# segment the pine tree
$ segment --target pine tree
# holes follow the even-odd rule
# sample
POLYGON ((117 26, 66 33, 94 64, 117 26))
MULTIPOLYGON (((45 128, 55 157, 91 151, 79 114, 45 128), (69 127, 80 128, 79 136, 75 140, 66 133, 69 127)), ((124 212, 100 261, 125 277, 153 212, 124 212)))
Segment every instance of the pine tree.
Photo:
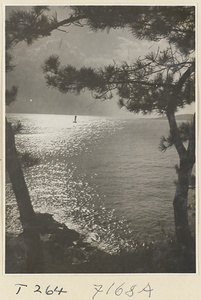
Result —
MULTIPOLYGON (((94 30, 101 30, 113 28, 122 27, 128 28, 134 36, 140 39, 147 39, 156 41, 164 38, 168 41, 169 45, 166 50, 148 53, 142 58, 137 59, 134 63, 130 64, 124 63, 120 65, 114 64, 97 70, 90 67, 84 67, 77 69, 70 65, 65 65, 61 64, 59 57, 55 55, 47 58, 43 66, 47 85, 57 89, 63 93, 71 93, 78 94, 87 89, 91 92, 96 99, 107 100, 117 95, 119 106, 127 108, 130 112, 137 113, 141 112, 144 114, 155 112, 166 115, 168 120, 171 140, 177 151, 179 158, 179 166, 177 169, 178 179, 174 201, 174 208, 176 235, 180 245, 186 250, 183 252, 194 251, 194 242, 188 224, 188 219, 187 206, 189 179, 195 160, 195 118, 189 132, 188 145, 187 150, 182 139, 181 130, 177 124, 175 117, 176 111, 195 101, 195 62, 194 58, 195 44, 195 14, 194 7, 158 7, 74 7, 73 10, 76 17, 80 14, 88 15, 87 19, 87 25, 94 30)), ((166 146, 163 142, 161 146, 164 151, 166 146)))

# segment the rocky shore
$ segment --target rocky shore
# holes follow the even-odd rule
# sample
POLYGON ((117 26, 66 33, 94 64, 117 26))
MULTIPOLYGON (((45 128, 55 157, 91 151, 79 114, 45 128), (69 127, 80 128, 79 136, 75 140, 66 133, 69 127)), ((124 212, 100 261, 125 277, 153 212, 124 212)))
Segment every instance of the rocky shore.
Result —
MULTIPOLYGON (((194 272, 195 268, 192 263, 185 260, 180 254, 179 248, 175 239, 167 235, 162 242, 158 242, 150 245, 143 243, 135 252, 131 253, 122 251, 116 254, 109 254, 99 249, 84 241, 84 237, 75 231, 70 229, 64 224, 59 223, 53 219, 52 215, 38 213, 37 215, 44 256, 44 273, 133 273, 185 273, 194 272)), ((12 234, 10 233, 6 235, 6 273, 26 273, 26 247, 22 233, 18 234, 12 234)), ((192 229, 195 227, 195 211, 194 190, 189 190, 190 199, 189 204, 189 222, 192 229)), ((192 230, 194 235, 196 230, 192 230)))

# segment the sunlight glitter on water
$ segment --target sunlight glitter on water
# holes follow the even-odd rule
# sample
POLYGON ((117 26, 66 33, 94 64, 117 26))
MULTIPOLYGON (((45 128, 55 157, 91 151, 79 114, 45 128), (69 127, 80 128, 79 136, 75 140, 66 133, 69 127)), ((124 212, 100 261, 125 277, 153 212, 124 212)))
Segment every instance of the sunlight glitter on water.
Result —
POLYGON ((166 123, 154 120, 147 121, 141 120, 122 120, 106 118, 82 116, 78 116, 78 123, 73 123, 74 116, 34 115, 16 115, 9 116, 13 122, 20 120, 24 126, 22 132, 16 136, 16 142, 19 152, 27 151, 41 160, 39 164, 24 170, 27 183, 33 204, 36 211, 52 213, 56 220, 67 224, 85 235, 87 240, 110 252, 125 248, 130 251, 140 242, 157 240, 161 234, 161 227, 165 227, 169 231, 174 231, 172 200, 174 193, 174 186, 173 182, 176 177, 174 168, 177 158, 174 152, 163 154, 158 151, 158 146, 160 135, 164 135, 167 130, 166 123))

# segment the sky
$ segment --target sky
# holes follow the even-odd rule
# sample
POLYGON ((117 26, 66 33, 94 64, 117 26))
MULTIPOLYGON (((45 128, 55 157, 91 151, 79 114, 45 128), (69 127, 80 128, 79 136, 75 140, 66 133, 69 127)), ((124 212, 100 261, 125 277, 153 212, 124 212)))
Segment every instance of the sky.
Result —
MULTIPOLYGON (((15 69, 7 74, 6 88, 10 88, 13 84, 19 87, 17 100, 7 108, 7 112, 22 113, 42 113, 83 115, 108 115, 129 117, 134 115, 123 109, 119 109, 116 98, 102 102, 99 100, 94 100, 90 93, 86 91, 78 96, 70 94, 62 94, 58 91, 47 87, 41 67, 44 61, 49 55, 56 54, 60 56, 61 63, 73 65, 78 68, 83 66, 92 67, 101 67, 106 65, 115 63, 119 64, 126 60, 129 63, 151 51, 158 48, 163 49, 166 45, 166 41, 162 40, 157 43, 144 40, 138 40, 130 33, 125 29, 112 29, 108 32, 104 31, 93 32, 88 26, 81 27, 72 25, 64 28, 67 32, 62 32, 58 30, 53 31, 50 37, 40 39, 34 42, 31 46, 27 46, 24 41, 16 45, 12 52, 14 59, 15 69)), ((69 11, 68 7, 51 7, 52 12, 57 11, 58 21, 67 18, 69 11)), ((7 7, 6 12, 8 16, 11 10, 21 8, 19 7, 7 7)), ((189 112, 184 109, 184 113, 189 112)), ((24 8, 29 10, 29 7, 24 8)))

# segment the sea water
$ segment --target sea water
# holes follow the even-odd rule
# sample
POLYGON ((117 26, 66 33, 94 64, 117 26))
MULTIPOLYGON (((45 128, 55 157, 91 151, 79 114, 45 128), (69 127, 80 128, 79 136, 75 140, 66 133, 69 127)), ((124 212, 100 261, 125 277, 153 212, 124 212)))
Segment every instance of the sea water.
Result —
MULTIPOLYGON (((39 163, 24 169, 24 175, 35 211, 52 214, 57 221, 61 222, 83 234, 85 240, 106 251, 113 252, 123 249, 131 252, 138 243, 155 242, 174 231, 173 197, 174 198, 176 174, 174 167, 178 162, 177 154, 174 148, 168 150, 164 153, 159 150, 160 137, 168 134, 168 124, 166 120, 158 119, 121 119, 92 116, 78 116, 77 123, 73 123, 74 116, 64 115, 8 114, 8 120, 14 124, 19 120, 22 124, 22 130, 15 136, 17 149, 21 154, 26 152, 39 159, 39 163)), ((7 231, 11 233, 22 230, 21 229, 15 198, 13 194, 11 184, 7 182, 6 191, 6 199, 7 231)))

